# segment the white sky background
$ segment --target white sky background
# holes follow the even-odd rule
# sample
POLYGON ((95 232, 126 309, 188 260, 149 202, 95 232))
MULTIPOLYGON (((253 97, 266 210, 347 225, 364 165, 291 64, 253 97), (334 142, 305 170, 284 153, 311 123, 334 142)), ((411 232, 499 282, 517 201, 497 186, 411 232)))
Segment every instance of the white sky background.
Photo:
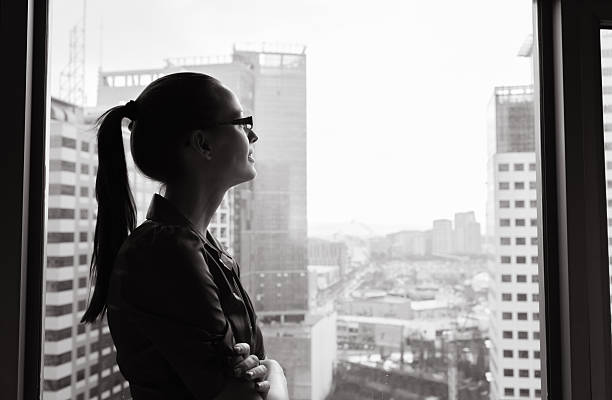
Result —
MULTIPOLYGON (((430 229, 434 218, 452 218, 455 212, 475 210, 484 230, 486 195, 486 126, 487 106, 495 86, 531 83, 530 61, 516 55, 526 36, 532 32, 531 1, 527 0, 379 0, 375 2, 350 0, 209 0, 205 1, 169 0, 90 0, 87 4, 87 94, 90 105, 94 103, 98 69, 117 70, 162 67, 166 57, 230 54, 234 43, 254 42, 297 43, 307 45, 308 167, 308 217, 310 228, 325 222, 359 221, 380 228, 430 229)), ((68 62, 68 31, 82 15, 83 0, 53 0, 51 5, 50 70, 52 95, 58 95, 59 72, 68 62)), ((262 141, 266 132, 258 132, 262 141)))

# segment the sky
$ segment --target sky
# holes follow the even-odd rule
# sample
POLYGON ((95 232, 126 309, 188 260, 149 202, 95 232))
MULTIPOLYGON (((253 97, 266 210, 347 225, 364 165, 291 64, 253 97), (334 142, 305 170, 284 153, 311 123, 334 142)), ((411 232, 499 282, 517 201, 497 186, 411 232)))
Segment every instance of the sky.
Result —
MULTIPOLYGON (((88 0, 86 7, 86 87, 88 103, 94 105, 98 70, 144 69, 164 66, 165 57, 229 55, 234 43, 286 43, 307 45, 307 193, 309 227, 355 220, 385 231, 400 229, 430 229, 434 219, 445 218, 452 219, 455 212, 474 211, 484 230, 486 198, 487 107, 494 87, 532 83, 530 60, 517 56, 518 50, 532 30, 532 2, 528 0, 441 0, 433 1, 411 0, 226 0, 189 1, 185 0, 88 0)), ((52 95, 58 94, 60 72, 68 62, 68 32, 83 16, 83 0, 51 0, 50 85, 52 95)), ((257 133, 263 140, 266 132, 257 133)))

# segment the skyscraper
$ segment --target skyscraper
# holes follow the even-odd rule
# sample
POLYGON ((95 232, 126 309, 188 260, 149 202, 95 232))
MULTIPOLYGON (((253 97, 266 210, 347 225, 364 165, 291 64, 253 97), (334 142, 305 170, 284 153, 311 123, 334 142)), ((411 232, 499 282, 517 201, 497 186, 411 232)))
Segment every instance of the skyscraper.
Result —
POLYGON ((246 194, 249 203, 250 221, 242 227, 240 260, 243 267, 242 279, 253 297, 255 306, 262 320, 291 321, 303 321, 308 308, 307 277, 306 167, 306 57, 304 48, 258 46, 254 48, 244 47, 235 49, 235 57, 251 64, 254 75, 254 109, 256 132, 261 132, 260 141, 255 144, 256 165, 258 176, 246 194))
POLYGON ((110 399, 121 399, 123 394, 129 396, 129 390, 115 363, 115 355, 108 327, 104 321, 87 327, 79 322, 86 306, 88 295, 88 280, 97 207, 95 200, 95 177, 97 170, 97 148, 95 137, 80 108, 53 98, 50 105, 50 122, 49 177, 47 239, 45 276, 46 282, 45 301, 44 340, 43 399, 55 400, 96 398, 100 395, 110 399))
POLYGON ((474 211, 466 212, 456 213, 454 219, 454 252, 460 254, 479 254, 481 251, 481 239, 480 224, 476 220, 474 211))
POLYGON ((448 254, 453 252, 453 238, 452 221, 445 219, 433 220, 432 241, 432 254, 448 254))
POLYGON ((489 297, 491 312, 490 336, 492 345, 490 351, 490 369, 492 376, 490 391, 492 399, 540 398, 540 354, 537 223, 533 88, 529 86, 496 87, 489 105, 488 152, 488 166, 487 233, 494 240, 495 258, 490 265, 492 281, 489 297))

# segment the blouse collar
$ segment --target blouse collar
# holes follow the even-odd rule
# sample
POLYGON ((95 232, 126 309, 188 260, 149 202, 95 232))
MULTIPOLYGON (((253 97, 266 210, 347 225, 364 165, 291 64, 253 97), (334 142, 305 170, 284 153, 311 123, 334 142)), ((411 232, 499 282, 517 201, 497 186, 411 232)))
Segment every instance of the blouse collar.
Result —
POLYGON ((157 193, 155 193, 151 201, 146 215, 146 219, 157 221, 165 224, 186 226, 197 234, 205 245, 212 250, 219 256, 223 254, 231 258, 231 256, 224 251, 222 247, 209 231, 207 228, 206 233, 206 237, 203 237, 199 231, 169 200, 157 193))

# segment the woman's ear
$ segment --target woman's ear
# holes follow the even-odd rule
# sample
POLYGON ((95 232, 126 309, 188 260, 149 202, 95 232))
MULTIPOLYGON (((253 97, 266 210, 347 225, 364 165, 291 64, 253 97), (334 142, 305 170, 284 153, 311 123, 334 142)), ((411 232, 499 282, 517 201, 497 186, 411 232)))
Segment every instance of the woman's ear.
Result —
POLYGON ((211 148, 208 137, 203 130, 197 130, 192 132, 190 136, 190 145, 197 151, 204 155, 206 159, 212 159, 211 148))

